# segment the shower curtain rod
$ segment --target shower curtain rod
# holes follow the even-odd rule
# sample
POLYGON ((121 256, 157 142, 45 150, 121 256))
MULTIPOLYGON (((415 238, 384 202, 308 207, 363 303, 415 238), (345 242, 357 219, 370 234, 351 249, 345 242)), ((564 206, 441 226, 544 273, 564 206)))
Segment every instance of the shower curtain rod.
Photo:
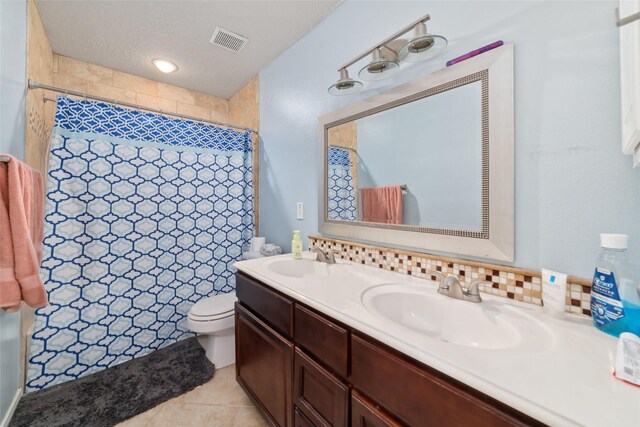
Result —
MULTIPOLYGON (((42 89, 61 93, 68 95, 90 99, 130 108, 177 117, 194 121, 212 124, 229 128, 249 131, 258 135, 258 130, 250 128, 232 125, 227 123, 219 122, 181 114, 164 111, 126 102, 121 102, 116 100, 97 96, 62 88, 42 84, 29 79, 28 86, 29 89, 42 89)), ((55 99, 49 98, 43 95, 43 102, 50 101, 55 101, 55 99)))

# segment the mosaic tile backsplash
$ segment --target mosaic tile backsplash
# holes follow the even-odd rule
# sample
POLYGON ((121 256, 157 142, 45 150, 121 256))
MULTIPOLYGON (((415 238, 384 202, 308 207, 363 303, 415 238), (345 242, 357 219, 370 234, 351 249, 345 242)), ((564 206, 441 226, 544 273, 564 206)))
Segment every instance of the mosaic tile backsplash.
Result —
MULTIPOLYGON (((541 292, 541 276, 540 272, 506 266, 441 257, 424 253, 406 251, 339 240, 316 236, 309 236, 309 247, 318 247, 323 250, 332 249, 338 258, 358 263, 427 279, 438 280, 430 271, 436 271, 446 275, 455 274, 466 287, 478 280, 490 281, 491 285, 480 285, 480 291, 489 294, 508 298, 524 302, 542 305, 541 292)), ((569 275, 567 289, 566 311, 571 313, 590 316, 591 281, 569 275)))

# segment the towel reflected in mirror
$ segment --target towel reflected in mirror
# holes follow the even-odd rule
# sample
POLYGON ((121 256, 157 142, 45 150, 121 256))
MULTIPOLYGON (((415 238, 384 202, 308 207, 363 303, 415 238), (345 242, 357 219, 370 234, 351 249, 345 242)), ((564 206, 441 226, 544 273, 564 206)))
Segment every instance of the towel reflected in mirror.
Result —
POLYGON ((384 187, 362 188, 360 190, 362 211, 362 221, 389 224, 402 224, 403 209, 402 190, 402 186, 382 186, 384 187))

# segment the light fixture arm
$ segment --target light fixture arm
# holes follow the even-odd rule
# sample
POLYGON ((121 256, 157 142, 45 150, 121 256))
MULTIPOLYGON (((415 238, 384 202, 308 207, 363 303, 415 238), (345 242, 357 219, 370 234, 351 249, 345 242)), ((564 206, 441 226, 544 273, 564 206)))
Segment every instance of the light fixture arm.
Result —
MULTIPOLYGON (((418 25, 426 22, 430 20, 430 15, 426 15, 411 23, 397 32, 383 40, 357 56, 340 67, 338 69, 339 73, 342 70, 347 68, 363 58, 367 56, 377 49, 384 47, 388 49, 387 44, 397 39, 401 36, 408 32, 418 25)), ((426 33, 426 26, 424 26, 425 30, 426 33)))

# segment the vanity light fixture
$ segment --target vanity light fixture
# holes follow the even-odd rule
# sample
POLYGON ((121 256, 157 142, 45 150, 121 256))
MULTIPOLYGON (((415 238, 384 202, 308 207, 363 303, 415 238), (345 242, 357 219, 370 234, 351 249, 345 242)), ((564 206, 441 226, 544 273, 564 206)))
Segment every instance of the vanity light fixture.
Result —
POLYGON ((377 81, 390 77, 399 71, 400 61, 417 62, 433 58, 447 47, 447 40, 443 36, 427 34, 426 22, 430 20, 430 15, 425 15, 354 58, 339 68, 340 79, 327 90, 333 95, 348 95, 356 93, 362 88, 362 83, 348 77, 348 68, 368 55, 372 55, 372 61, 361 69, 358 75, 363 81, 377 81), (413 29, 414 35, 409 41, 399 38, 413 29), (398 43, 402 46, 399 50, 398 43))
POLYGON ((419 62, 434 57, 447 47, 447 39, 441 36, 428 34, 427 31, 425 22, 419 22, 414 28, 414 37, 405 44, 401 49, 398 55, 403 61, 410 62, 419 62))
POLYGON ((164 73, 170 73, 176 71, 178 68, 176 64, 167 60, 156 58, 151 61, 156 68, 160 71, 164 73))
POLYGON ((346 69, 339 70, 340 76, 339 80, 327 90, 332 95, 338 96, 354 94, 358 92, 362 89, 363 84, 360 82, 350 78, 346 69))
POLYGON ((398 57, 396 53, 385 47, 389 54, 383 56, 382 47, 378 47, 372 53, 372 61, 360 70, 359 74, 358 74, 361 79, 367 81, 376 81, 388 78, 399 71, 399 66, 397 60, 398 57))

